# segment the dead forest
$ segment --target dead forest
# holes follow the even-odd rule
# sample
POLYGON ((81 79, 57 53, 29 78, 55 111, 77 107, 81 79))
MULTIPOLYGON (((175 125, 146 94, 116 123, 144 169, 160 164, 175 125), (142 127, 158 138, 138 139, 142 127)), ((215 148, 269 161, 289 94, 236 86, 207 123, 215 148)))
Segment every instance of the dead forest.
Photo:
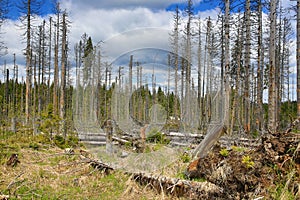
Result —
MULTIPOLYGON (((166 48, 133 47, 126 43, 128 51, 116 56, 107 54, 115 48, 113 40, 94 41, 90 33, 83 32, 80 39, 74 44, 69 42, 72 25, 68 11, 61 8, 60 1, 55 1, 53 14, 47 19, 38 19, 41 0, 25 0, 18 6, 24 49, 23 66, 19 66, 16 54, 10 55, 12 61, 5 60, 1 68, 0 91, 0 161, 3 171, 0 176, 0 199, 27 197, 22 184, 35 188, 28 191, 28 198, 47 198, 41 188, 27 181, 33 172, 19 172, 20 167, 29 167, 28 156, 36 153, 34 167, 39 169, 39 162, 56 165, 42 175, 46 180, 55 175, 57 181, 69 171, 67 163, 78 169, 70 187, 82 189, 81 178, 97 172, 94 178, 114 180, 119 172, 122 180, 129 179, 120 191, 130 197, 140 197, 147 187, 152 191, 146 199, 155 197, 165 199, 300 199, 300 134, 300 0, 296 0, 298 5, 283 9, 281 1, 271 0, 218 0, 220 11, 217 18, 203 18, 195 12, 192 0, 186 0, 183 5, 176 5, 169 11, 172 15, 171 28, 167 31, 166 48), (45 160, 46 149, 56 156, 56 161, 45 160), (11 170, 17 170, 13 180, 5 174, 11 170), (295 54, 297 63, 290 62, 295 54), (295 44, 297 53, 292 52, 295 44), (17 180, 24 176, 23 182, 17 180)), ((6 0, 0 0, 0 27, 7 21, 6 13, 11 7, 6 0)), ((152 39, 164 34, 163 30, 145 29, 152 39)), ((121 34, 116 40, 121 49, 122 43, 117 39, 138 33, 138 30, 121 34)), ((0 36, 0 53, 5 52, 5 44, 0 36)), ((49 198, 60 198, 50 194, 49 198)))

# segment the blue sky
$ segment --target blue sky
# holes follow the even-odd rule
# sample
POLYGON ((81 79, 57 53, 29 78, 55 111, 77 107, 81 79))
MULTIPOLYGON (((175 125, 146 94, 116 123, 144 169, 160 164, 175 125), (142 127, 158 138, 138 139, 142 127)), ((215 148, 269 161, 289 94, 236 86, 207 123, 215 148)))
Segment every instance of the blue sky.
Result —
MULTIPOLYGON (((219 5, 218 1, 203 0, 200 2, 194 2, 194 9, 195 13, 202 11, 209 10, 218 6, 219 5)), ((21 9, 17 8, 20 4, 21 6, 23 0, 10 0, 9 3, 10 3, 10 7, 8 15, 9 20, 10 19, 17 20, 20 15, 21 15, 20 10, 21 9)), ((55 4, 53 0, 43 0, 43 2, 41 5, 40 10, 39 12, 41 16, 46 16, 53 13, 55 8, 54 4, 55 4)), ((186 6, 186 2, 184 2, 180 1, 175 3, 171 3, 166 7, 160 7, 154 6, 151 8, 151 4, 149 4, 150 9, 157 10, 164 9, 167 11, 174 11, 176 7, 177 6, 178 6, 180 10, 184 10, 185 6, 186 6)), ((147 0, 150 1, 152 0, 147 0)))
MULTIPOLYGON (((16 20, 21 16, 21 12, 19 7, 23 4, 21 3, 25 0, 9 0, 9 2, 10 6, 9 11, 7 15, 9 19, 16 20)), ((53 0, 43 0, 43 3, 42 3, 39 11, 38 11, 41 16, 46 16, 52 13, 53 13, 54 9, 54 4, 53 0)))
MULTIPOLYGON (((218 1, 214 1, 204 0, 199 3, 194 3, 194 12, 197 13, 200 11, 204 11, 212 9, 219 6, 220 3, 218 1)), ((168 11, 173 11, 176 9, 177 5, 179 9, 182 10, 186 7, 186 3, 184 2, 180 2, 182 3, 174 3, 170 5, 165 9, 168 11)))

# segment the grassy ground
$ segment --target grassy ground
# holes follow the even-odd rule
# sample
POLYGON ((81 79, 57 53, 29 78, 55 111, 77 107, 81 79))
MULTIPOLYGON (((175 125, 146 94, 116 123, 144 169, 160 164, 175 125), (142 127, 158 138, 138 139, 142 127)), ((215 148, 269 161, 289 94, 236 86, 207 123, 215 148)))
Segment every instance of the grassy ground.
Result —
MULTIPOLYGON (((65 140, 59 136, 52 137, 44 134, 34 135, 30 132, 24 133, 18 133, 0 132, 0 200, 5 199, 4 197, 11 199, 110 199, 171 199, 175 198, 151 189, 149 185, 142 186, 133 181, 131 177, 123 172, 116 170, 108 174, 102 171, 95 169, 85 162, 80 153, 81 150, 86 150, 84 146, 78 142, 77 138, 70 136, 65 140), (12 154, 17 154, 20 162, 13 167, 6 164, 12 154), (67 154, 64 149, 72 146, 74 150, 74 154, 67 154)), ((270 179, 265 186, 269 194, 272 199, 299 199, 300 192, 295 191, 300 189, 299 181, 299 165, 295 166, 284 175, 283 171, 274 167, 279 166, 280 165, 269 166, 266 175, 270 179), (295 189, 287 187, 292 185, 295 189), (292 180, 293 184, 289 184, 292 180)), ((230 152, 224 149, 218 150, 214 153, 214 157, 222 160, 223 165, 219 165, 220 162, 216 159, 207 158, 205 162, 208 166, 203 168, 207 171, 210 166, 224 166, 224 159, 228 163, 233 165, 232 169, 236 169, 238 165, 250 164, 244 168, 253 171, 253 166, 263 163, 256 160, 267 155, 259 153, 247 160, 248 156, 243 156, 238 162, 237 159, 242 156, 238 147, 230 152), (234 151, 241 156, 232 156, 234 151)), ((190 157, 186 154, 181 154, 178 160, 156 172, 158 174, 170 177, 185 179, 184 172, 191 161, 190 157)), ((201 182, 206 181, 206 178, 192 180, 201 182)), ((261 172, 257 174, 253 173, 256 177, 262 176, 261 172)), ((238 184, 235 182, 230 182, 233 187, 238 184)), ((264 186, 264 181, 257 185, 264 186)), ((285 165, 288 161, 284 161, 285 165)))
MULTIPOLYGON (((55 138, 51 140, 49 136, 45 135, 34 136, 29 133, 19 133, 15 134, 9 133, 2 133, 0 136, 0 198, 6 196, 10 199, 161 199, 162 195, 154 191, 136 184, 129 176, 121 172, 115 171, 108 175, 103 172, 96 170, 88 164, 83 161, 79 153, 80 149, 84 149, 84 146, 78 144, 76 140, 62 141, 61 138, 55 138), (6 165, 7 161, 13 153, 17 154, 20 162, 14 167, 6 165), (66 154, 63 147, 73 146, 75 153, 71 155, 66 154)), ((165 194, 164 198, 169 199, 165 194)))

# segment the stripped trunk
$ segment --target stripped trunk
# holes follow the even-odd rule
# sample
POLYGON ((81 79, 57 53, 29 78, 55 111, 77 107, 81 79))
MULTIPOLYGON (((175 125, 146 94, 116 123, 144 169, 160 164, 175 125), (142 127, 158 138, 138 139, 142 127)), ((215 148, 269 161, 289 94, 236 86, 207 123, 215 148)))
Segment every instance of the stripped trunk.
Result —
POLYGON ((275 51, 276 45, 275 47, 276 33, 276 5, 277 0, 271 0, 270 5, 270 34, 269 55, 269 92, 268 103, 269 101, 268 114, 269 118, 268 119, 268 129, 272 132, 276 132, 277 128, 277 122, 276 117, 277 113, 276 108, 277 103, 276 94, 276 69, 275 65, 276 57, 275 51))
POLYGON ((61 82, 60 101, 60 117, 62 120, 62 131, 65 138, 66 136, 65 118, 66 116, 65 107, 65 100, 66 94, 65 96, 66 84, 66 65, 67 61, 66 56, 67 50, 66 45, 67 47, 66 36, 67 31, 66 18, 66 13, 63 13, 62 26, 63 26, 62 33, 62 47, 61 52, 62 50, 61 65, 61 82))
POLYGON ((263 109, 263 77, 264 65, 262 39, 262 4, 261 0, 260 0, 258 4, 258 38, 257 43, 258 41, 257 58, 257 106, 256 121, 257 129, 259 130, 263 130, 264 119, 263 114, 264 114, 263 109))
POLYGON ((251 65, 250 64, 250 47, 251 41, 250 28, 251 24, 250 17, 251 14, 250 9, 250 0, 246 0, 246 8, 245 17, 246 31, 246 35, 245 54, 245 81, 244 100, 244 105, 245 109, 244 116, 244 129, 246 133, 249 133, 250 131, 250 104, 249 79, 250 75, 249 73, 251 65))
POLYGON ((27 37, 26 56, 26 85, 25 104, 25 108, 26 122, 27 126, 29 124, 30 112, 30 100, 31 82, 31 76, 30 71, 31 73, 31 0, 28 0, 27 3, 27 32, 26 30, 27 37))
POLYGON ((53 109, 54 115, 58 115, 58 86, 59 78, 58 59, 58 55, 59 37, 59 33, 60 23, 59 19, 60 17, 59 4, 57 4, 57 14, 56 31, 55 39, 54 56, 54 79, 53 96, 53 109))
POLYGON ((225 102, 224 119, 224 123, 226 127, 229 127, 229 96, 230 91, 229 82, 229 77, 228 77, 230 66, 230 44, 229 35, 230 31, 229 29, 230 23, 229 25, 230 13, 230 0, 225 0, 225 20, 224 24, 225 28, 225 39, 224 37, 225 49, 224 55, 225 67, 224 81, 225 89, 225 102))
POLYGON ((300 0, 298 0, 297 3, 297 114, 299 118, 300 116, 300 0))

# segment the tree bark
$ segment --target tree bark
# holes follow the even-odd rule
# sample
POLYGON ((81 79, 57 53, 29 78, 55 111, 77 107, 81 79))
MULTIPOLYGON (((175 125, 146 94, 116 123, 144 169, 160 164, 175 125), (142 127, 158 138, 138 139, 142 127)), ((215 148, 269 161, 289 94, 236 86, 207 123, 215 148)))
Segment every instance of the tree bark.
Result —
POLYGON ((31 0, 28 0, 27 3, 27 29, 26 34, 27 38, 26 55, 26 84, 25 103, 25 110, 26 120, 26 124, 29 125, 30 111, 30 100, 31 82, 31 73, 30 75, 31 69, 31 0))
POLYGON ((271 0, 270 3, 270 34, 269 55, 269 94, 268 101, 269 105, 268 110, 268 117, 269 115, 268 122, 268 128, 272 133, 276 132, 277 128, 277 122, 276 118, 277 112, 276 107, 277 103, 276 94, 276 68, 275 63, 276 59, 276 55, 275 51, 276 45, 275 40, 276 42, 276 16, 277 16, 276 12, 276 8, 277 0, 271 0))
POLYGON ((62 33, 62 46, 61 69, 61 83, 60 102, 60 117, 62 120, 62 129, 64 137, 66 137, 65 116, 66 118, 65 107, 66 107, 65 103, 65 99, 66 95, 65 96, 66 84, 66 65, 67 61, 66 57, 67 51, 67 43, 66 39, 67 31, 66 17, 66 13, 63 13, 62 26, 63 26, 62 33))
POLYGON ((58 88, 59 76, 58 59, 58 53, 59 39, 60 19, 60 12, 59 3, 57 3, 56 8, 57 15, 56 30, 56 35, 54 51, 54 77, 53 94, 53 111, 54 115, 58 115, 58 88))
POLYGON ((224 125, 227 127, 229 127, 229 106, 230 108, 229 101, 230 93, 229 78, 228 73, 229 75, 230 65, 230 41, 229 37, 230 29, 229 31, 230 26, 229 22, 230 18, 230 0, 225 0, 225 17, 224 21, 225 29, 225 36, 224 40, 225 46, 224 58, 225 64, 225 70, 224 79, 225 93, 224 119, 224 125))
POLYGON ((297 114, 299 118, 300 116, 300 0, 298 0, 297 3, 297 59, 296 57, 297 61, 297 114))
POLYGON ((246 6, 245 10, 246 10, 245 14, 246 34, 245 54, 245 85, 244 96, 244 100, 245 106, 244 104, 245 109, 244 116, 244 129, 246 133, 249 133, 250 131, 250 105, 249 80, 250 75, 249 73, 251 65, 250 64, 250 53, 251 37, 250 30, 251 32, 250 26, 251 28, 250 14, 251 16, 250 4, 250 0, 246 0, 246 6))
POLYGON ((257 60, 257 112, 256 116, 257 118, 256 122, 258 130, 263 130, 264 119, 263 114, 263 72, 264 70, 263 57, 262 30, 262 4, 261 0, 258 3, 258 36, 257 40, 258 44, 257 55, 258 55, 257 60))

